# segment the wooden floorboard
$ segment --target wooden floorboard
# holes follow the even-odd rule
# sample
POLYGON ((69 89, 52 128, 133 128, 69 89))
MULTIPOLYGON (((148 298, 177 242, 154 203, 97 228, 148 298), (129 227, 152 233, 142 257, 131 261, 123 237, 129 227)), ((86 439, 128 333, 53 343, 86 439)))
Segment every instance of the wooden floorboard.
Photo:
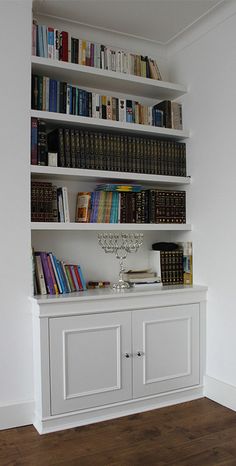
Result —
POLYGON ((205 398, 198 400, 113 420, 40 436, 35 429, 31 426, 0 431, 0 466, 236 466, 236 413, 205 398))

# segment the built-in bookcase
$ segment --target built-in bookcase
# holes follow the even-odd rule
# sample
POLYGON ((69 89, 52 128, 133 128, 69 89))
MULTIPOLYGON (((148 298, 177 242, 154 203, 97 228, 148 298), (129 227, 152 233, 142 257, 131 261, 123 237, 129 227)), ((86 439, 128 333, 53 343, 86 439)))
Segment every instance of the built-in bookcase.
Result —
MULTIPOLYGON (((58 257, 74 260, 81 264, 86 279, 101 279, 112 280, 116 275, 118 266, 113 257, 106 255, 98 248, 96 233, 100 231, 145 231, 145 237, 143 249, 139 254, 133 255, 129 264, 147 266, 147 250, 151 248, 151 244, 159 240, 169 241, 175 239, 175 233, 179 241, 180 234, 191 230, 190 215, 187 201, 187 214, 186 223, 182 224, 115 224, 91 223, 91 224, 74 223, 77 193, 81 191, 93 191, 98 183, 122 182, 127 183, 132 182, 140 184, 148 188, 154 188, 188 190, 191 181, 190 177, 158 175, 72 168, 54 167, 31 165, 30 169, 32 180, 49 181, 58 186, 67 186, 69 195, 70 223, 53 223, 31 222, 32 238, 32 244, 36 250, 53 250, 58 257), (104 267, 97 267, 101 260, 104 267)), ((186 87, 178 84, 94 68, 86 66, 32 56, 32 73, 37 74, 84 87, 89 90, 120 96, 139 100, 148 105, 153 105, 162 100, 172 100, 181 98, 187 91, 186 87)), ((129 135, 133 135, 166 138, 173 141, 184 141, 190 136, 184 121, 184 129, 180 130, 108 120, 50 112, 31 110, 31 117, 42 119, 52 129, 60 127, 86 128, 96 130, 107 130, 129 135)))

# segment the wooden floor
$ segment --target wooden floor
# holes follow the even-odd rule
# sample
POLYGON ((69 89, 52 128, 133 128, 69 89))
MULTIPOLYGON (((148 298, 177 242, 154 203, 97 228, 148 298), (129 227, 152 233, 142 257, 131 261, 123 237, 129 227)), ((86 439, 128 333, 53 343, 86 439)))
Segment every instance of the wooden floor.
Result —
POLYGON ((40 436, 32 426, 0 431, 0 466, 157 466, 211 466, 236 466, 236 413, 204 398, 199 400, 135 415, 78 428, 40 436))

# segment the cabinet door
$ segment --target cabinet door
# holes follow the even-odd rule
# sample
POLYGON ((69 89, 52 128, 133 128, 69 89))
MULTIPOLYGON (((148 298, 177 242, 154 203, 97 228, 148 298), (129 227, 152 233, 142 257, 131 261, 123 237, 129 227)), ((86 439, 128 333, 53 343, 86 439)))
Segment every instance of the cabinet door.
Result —
POLYGON ((133 389, 135 398, 148 395, 156 394, 194 385, 199 383, 199 304, 188 305, 174 306, 149 310, 137 311, 132 313, 133 329, 133 361, 134 365, 133 374, 133 389))
POLYGON ((64 413, 129 399, 131 395, 132 382, 131 377, 131 358, 126 358, 126 353, 131 354, 131 312, 117 312, 112 313, 81 316, 54 318, 50 319, 50 361, 51 383, 51 414, 64 413))

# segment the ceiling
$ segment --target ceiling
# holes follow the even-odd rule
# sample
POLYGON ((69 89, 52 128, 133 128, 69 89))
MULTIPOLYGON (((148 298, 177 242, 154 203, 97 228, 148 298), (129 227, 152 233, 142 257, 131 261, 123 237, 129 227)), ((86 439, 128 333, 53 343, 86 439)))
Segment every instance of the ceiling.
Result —
POLYGON ((66 19, 73 19, 74 21, 108 30, 139 37, 154 41, 163 45, 171 42, 187 29, 207 15, 208 15, 221 4, 228 0, 34 0, 34 7, 38 12, 59 17, 66 19))

